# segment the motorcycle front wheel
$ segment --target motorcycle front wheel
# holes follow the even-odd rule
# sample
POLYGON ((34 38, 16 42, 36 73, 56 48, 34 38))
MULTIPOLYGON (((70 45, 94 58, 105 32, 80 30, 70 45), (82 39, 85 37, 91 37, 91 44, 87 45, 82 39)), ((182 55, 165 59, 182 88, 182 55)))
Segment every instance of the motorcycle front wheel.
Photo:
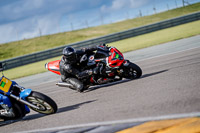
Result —
POLYGON ((28 102, 40 108, 38 109, 31 107, 30 108, 35 111, 43 114, 51 114, 56 113, 57 109, 57 104, 49 97, 43 94, 38 92, 32 91, 31 93, 26 99, 28 102))
POLYGON ((141 68, 137 65, 133 63, 130 62, 130 64, 128 66, 124 67, 124 78, 131 79, 136 79, 141 77, 142 73, 142 72, 141 68))

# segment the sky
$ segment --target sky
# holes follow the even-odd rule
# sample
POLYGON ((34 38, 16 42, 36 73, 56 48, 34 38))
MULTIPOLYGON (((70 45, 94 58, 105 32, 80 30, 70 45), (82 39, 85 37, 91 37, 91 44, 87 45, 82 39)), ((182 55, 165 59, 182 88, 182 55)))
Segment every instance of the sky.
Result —
MULTIPOLYGON (((144 16, 149 15, 160 12, 179 7, 183 7, 183 0, 0 0, 0 44, 15 41, 32 38, 40 36, 75 30, 96 26, 104 24, 108 24, 121 21, 132 18, 139 17, 140 15, 144 16)), ((200 2, 200 0, 184 0, 191 4, 194 3, 200 2)))

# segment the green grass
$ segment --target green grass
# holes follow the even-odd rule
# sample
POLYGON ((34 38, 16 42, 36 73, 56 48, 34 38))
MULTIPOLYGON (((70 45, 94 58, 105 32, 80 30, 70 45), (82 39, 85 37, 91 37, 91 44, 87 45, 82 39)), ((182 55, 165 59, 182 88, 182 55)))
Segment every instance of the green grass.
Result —
POLYGON ((64 45, 72 43, 89 39, 94 38, 105 35, 126 30, 140 26, 141 26, 153 23, 172 18, 184 15, 195 12, 200 11, 200 3, 199 3, 188 6, 176 9, 154 15, 133 19, 128 20, 116 23, 94 27, 89 28, 70 32, 66 32, 52 35, 43 36, 31 39, 27 39, 15 42, 8 43, 1 45, 0 46, 0 60, 3 60, 32 53, 53 48, 64 45))
MULTIPOLYGON (((120 51, 125 52, 126 52, 147 47, 160 44, 163 43, 180 39, 200 34, 200 28, 196 28, 199 27, 200 27, 200 21, 197 21, 193 22, 178 26, 162 30, 151 33, 146 34, 131 38, 127 39, 112 43, 111 43, 108 45, 113 46, 119 49, 120 51)), ((61 56, 58 57, 46 60, 31 64, 25 66, 19 67, 5 71, 4 74, 11 79, 14 79, 22 77, 47 71, 44 66, 44 64, 50 61, 53 61, 61 58, 61 56)))
POLYGON ((200 20, 198 21, 193 22, 186 24, 185 24, 170 28, 146 34, 140 36, 134 37, 127 39, 111 43, 108 45, 117 47, 120 51, 125 52, 126 52, 143 48, 149 47, 155 45, 161 44, 167 42, 189 37, 200 34, 200 28, 197 27, 200 27, 200 20))
POLYGON ((40 73, 48 71, 45 68, 45 64, 48 62, 60 59, 62 57, 56 57, 51 59, 41 61, 39 62, 34 63, 19 67, 7 70, 3 72, 5 76, 9 78, 10 79, 14 79, 24 77, 31 75, 37 74, 40 73))

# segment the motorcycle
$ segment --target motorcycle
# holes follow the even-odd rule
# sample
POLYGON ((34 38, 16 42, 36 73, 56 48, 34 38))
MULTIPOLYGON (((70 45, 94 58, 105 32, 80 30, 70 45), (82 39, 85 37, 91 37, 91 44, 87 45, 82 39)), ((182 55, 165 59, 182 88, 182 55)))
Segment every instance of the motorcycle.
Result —
MULTIPOLYGON (((142 73, 142 72, 141 68, 137 65, 125 59, 123 55, 117 48, 113 47, 109 47, 105 45, 99 45, 96 52, 93 52, 89 54, 84 54, 80 59, 79 65, 81 70, 93 69, 97 67, 98 65, 99 70, 99 74, 95 75, 92 75, 86 78, 80 79, 83 83, 86 90, 89 86, 104 84, 115 81, 122 80, 123 78, 130 79, 136 79, 141 77, 142 73)), ((60 60, 55 60, 57 61, 52 61, 45 64, 45 68, 54 73, 61 75, 59 70, 59 66, 60 60)), ((64 82, 58 82, 56 85, 63 87, 66 87, 73 88, 72 85, 64 82)))
POLYGON ((2 76, 0 79, 0 118, 3 119, 5 120, 3 121, 9 120, 13 120, 18 119, 23 117, 30 112, 30 109, 43 114, 51 114, 56 113, 57 109, 57 104, 49 97, 39 92, 33 91, 31 90, 33 89, 26 89, 23 87, 19 85, 14 81, 12 81, 3 75, 3 66, 1 62, 0 64, 0 72, 2 72, 2 76))

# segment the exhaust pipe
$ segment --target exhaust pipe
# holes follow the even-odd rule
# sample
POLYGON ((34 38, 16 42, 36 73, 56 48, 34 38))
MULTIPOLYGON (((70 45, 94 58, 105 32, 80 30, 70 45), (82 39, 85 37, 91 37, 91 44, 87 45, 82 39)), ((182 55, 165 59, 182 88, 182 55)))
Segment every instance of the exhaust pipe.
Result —
POLYGON ((61 87, 66 87, 73 88, 73 85, 65 82, 59 82, 55 84, 61 87))

